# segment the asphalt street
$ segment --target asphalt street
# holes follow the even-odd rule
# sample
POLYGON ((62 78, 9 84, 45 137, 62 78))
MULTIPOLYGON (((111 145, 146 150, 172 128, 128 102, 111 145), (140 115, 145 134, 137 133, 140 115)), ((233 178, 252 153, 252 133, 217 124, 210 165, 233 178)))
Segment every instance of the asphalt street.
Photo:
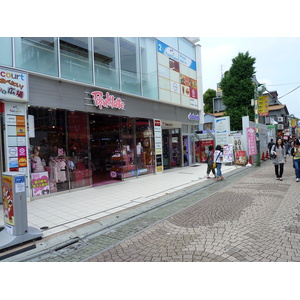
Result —
POLYGON ((46 255, 40 257, 34 261, 66 261, 103 262, 300 262, 300 183, 296 182, 291 157, 288 157, 283 176, 283 181, 276 181, 273 164, 269 161, 263 162, 260 167, 251 167, 244 172, 228 178, 221 182, 216 182, 191 193, 177 201, 150 211, 142 216, 127 221, 87 240, 82 240, 46 255))

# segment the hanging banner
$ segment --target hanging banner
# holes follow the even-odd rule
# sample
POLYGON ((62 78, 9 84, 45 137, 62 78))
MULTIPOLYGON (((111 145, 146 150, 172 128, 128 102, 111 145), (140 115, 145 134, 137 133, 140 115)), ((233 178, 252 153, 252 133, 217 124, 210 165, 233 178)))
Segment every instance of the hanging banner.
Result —
POLYGON ((256 132, 255 127, 249 127, 251 128, 247 128, 247 132, 248 148, 248 154, 251 155, 255 155, 257 154, 256 137, 256 132))

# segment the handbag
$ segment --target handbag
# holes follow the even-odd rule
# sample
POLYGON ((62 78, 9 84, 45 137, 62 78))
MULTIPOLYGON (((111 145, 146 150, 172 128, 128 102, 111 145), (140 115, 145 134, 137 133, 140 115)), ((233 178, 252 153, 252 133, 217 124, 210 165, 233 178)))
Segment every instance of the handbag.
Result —
MULTIPOLYGON (((275 159, 277 155, 274 153, 269 155, 271 156, 271 159, 275 159)), ((274 145, 271 149, 271 153, 272 151, 273 150, 274 152, 276 147, 274 145), (274 150, 272 149, 274 148, 274 150)))

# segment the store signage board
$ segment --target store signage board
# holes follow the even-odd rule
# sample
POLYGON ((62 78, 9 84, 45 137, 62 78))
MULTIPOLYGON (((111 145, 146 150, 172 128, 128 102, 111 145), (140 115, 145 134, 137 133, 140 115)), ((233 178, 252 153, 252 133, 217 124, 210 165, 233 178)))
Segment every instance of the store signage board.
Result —
POLYGON ((14 70, 9 69, 1 67, 0 68, 0 99, 11 101, 26 102, 28 101, 28 74, 14 70))
POLYGON ((108 92, 107 91, 104 97, 104 93, 100 91, 93 91, 92 93, 91 91, 92 98, 93 96, 94 105, 101 110, 104 108, 109 108, 123 110, 125 109, 125 103, 120 99, 122 98, 116 98, 108 92))

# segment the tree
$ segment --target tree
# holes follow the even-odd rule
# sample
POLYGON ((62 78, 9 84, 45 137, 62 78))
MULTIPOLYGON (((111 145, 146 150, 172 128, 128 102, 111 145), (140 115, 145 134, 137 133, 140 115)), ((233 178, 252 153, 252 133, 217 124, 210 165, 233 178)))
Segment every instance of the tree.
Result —
POLYGON ((216 91, 212 89, 207 89, 205 93, 203 94, 204 108, 204 113, 213 113, 213 98, 217 97, 216 96, 216 91))
POLYGON ((220 86, 223 92, 222 101, 226 108, 226 115, 230 117, 231 130, 235 131, 242 129, 242 117, 248 115, 250 120, 254 121, 254 109, 251 105, 251 101, 254 97, 254 85, 252 79, 255 73, 255 68, 254 66, 256 59, 249 56, 249 52, 244 53, 239 53, 238 56, 232 59, 232 65, 230 69, 224 75, 221 81, 220 86))

